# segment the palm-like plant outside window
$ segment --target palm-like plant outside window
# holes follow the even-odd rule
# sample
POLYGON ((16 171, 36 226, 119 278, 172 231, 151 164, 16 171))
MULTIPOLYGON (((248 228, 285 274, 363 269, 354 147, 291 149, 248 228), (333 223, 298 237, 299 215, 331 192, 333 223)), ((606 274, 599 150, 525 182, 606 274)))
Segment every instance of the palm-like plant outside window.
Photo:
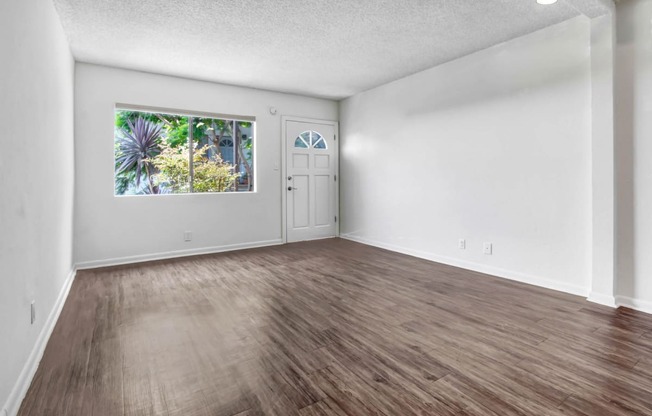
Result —
POLYGON ((116 174, 120 174, 135 170, 136 185, 139 187, 143 170, 146 174, 150 193, 156 193, 151 178, 155 168, 151 161, 153 157, 157 156, 161 151, 160 143, 161 141, 161 126, 146 120, 139 116, 135 122, 127 120, 128 129, 121 129, 121 136, 118 142, 118 151, 116 157, 116 174))

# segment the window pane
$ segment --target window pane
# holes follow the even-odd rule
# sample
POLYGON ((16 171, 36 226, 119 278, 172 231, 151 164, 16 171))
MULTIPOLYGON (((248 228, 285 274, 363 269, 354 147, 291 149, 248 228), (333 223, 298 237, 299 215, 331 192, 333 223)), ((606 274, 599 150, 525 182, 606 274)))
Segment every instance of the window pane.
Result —
POLYGON ((137 195, 197 192, 245 192, 253 190, 253 123, 215 118, 184 116, 169 114, 116 110, 115 156, 115 195, 137 195), (190 170, 191 153, 193 162, 190 170), (192 128, 192 144, 190 132, 192 128))
POLYGON ((306 141, 300 137, 299 137, 295 140, 295 144, 294 147, 297 148, 307 148, 309 147, 306 141))
POLYGON ((321 139, 321 135, 318 133, 314 131, 311 131, 311 142, 310 140, 311 147, 314 147, 315 143, 319 140, 321 139))
MULTIPOLYGON (((181 132, 183 125, 182 117, 163 114, 118 110, 115 114, 115 195, 139 195, 171 193, 172 189, 168 184, 160 182, 158 175, 159 171, 154 162, 162 153, 169 143, 179 140, 177 136, 188 134, 181 132), (175 126, 176 136, 170 134, 171 126, 175 126)), ((177 192, 185 192, 182 188, 177 192)), ((186 184, 189 179, 185 177, 186 184)))
POLYGON ((319 136, 321 137, 314 143, 313 147, 317 149, 326 149, 326 145, 324 139, 323 141, 323 137, 319 136))

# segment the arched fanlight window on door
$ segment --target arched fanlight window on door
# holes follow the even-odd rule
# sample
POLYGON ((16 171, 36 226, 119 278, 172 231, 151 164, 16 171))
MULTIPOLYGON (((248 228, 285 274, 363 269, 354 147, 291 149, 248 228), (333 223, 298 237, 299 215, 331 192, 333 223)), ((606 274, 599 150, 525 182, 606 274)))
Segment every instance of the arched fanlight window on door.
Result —
POLYGON ((327 144, 325 140, 322 135, 317 132, 313 131, 307 131, 302 133, 296 138, 294 146, 296 148, 301 148, 306 149, 310 148, 319 149, 327 149, 327 144))

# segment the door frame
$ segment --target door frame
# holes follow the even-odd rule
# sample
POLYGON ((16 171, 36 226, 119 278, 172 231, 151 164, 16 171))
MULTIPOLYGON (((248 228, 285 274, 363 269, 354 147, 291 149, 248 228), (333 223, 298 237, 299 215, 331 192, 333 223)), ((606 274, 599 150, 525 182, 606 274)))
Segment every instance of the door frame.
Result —
POLYGON ((287 136, 286 138, 287 129, 286 125, 288 121, 301 122, 328 125, 333 127, 335 134, 333 142, 334 146, 334 169, 336 177, 335 182, 335 190, 333 211, 337 219, 335 223, 335 237, 340 237, 340 231, 339 188, 340 179, 339 168, 339 121, 300 117, 296 116, 281 116, 282 132, 282 145, 281 149, 282 165, 281 189, 282 193, 282 238, 283 244, 287 244, 287 208, 288 204, 287 177, 287 136))

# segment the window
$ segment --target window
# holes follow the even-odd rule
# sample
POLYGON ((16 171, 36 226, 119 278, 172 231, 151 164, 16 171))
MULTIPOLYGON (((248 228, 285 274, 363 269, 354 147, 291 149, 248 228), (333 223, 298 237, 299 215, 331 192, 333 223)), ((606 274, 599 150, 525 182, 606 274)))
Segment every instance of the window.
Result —
POLYGON ((294 146, 296 148, 302 148, 306 149, 310 148, 321 149, 327 149, 326 143, 322 136, 318 132, 312 131, 307 131, 302 133, 296 138, 294 146))
POLYGON ((136 195, 226 192, 249 192, 254 190, 254 171, 253 154, 255 123, 252 118, 248 120, 215 117, 206 115, 183 115, 161 112, 136 111, 118 108, 115 112, 115 133, 114 137, 115 159, 115 195, 136 195))

